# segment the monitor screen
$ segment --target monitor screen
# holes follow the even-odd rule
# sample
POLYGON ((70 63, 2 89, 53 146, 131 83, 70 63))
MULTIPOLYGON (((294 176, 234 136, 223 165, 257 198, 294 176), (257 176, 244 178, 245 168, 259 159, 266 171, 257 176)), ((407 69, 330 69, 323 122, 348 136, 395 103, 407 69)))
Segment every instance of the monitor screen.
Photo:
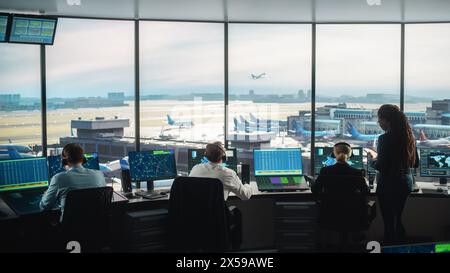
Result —
POLYGON ((9 15, 7 14, 0 13, 0 42, 6 42, 7 40, 7 35, 9 19, 9 15))
POLYGON ((48 175, 47 162, 45 157, 36 157, 34 158, 26 158, 0 161, 0 192, 46 187, 48 186, 48 175))
POLYGON ((425 177, 450 177, 450 148, 420 148, 420 176, 425 177))
MULTIPOLYGON (((47 157, 48 165, 49 179, 50 179, 55 175, 66 170, 62 164, 62 160, 60 155, 56 155, 54 156, 49 156, 47 157)), ((96 153, 85 153, 84 155, 86 159, 86 163, 83 163, 83 167, 91 169, 98 170, 100 169, 99 165, 99 161, 98 154, 96 153)))
POLYGON ((175 158, 175 154, 173 150, 150 150, 152 151, 129 152, 129 162, 131 181, 151 181, 158 180, 175 178, 177 175, 175 158))
POLYGON ((30 15, 13 15, 11 22, 11 29, 9 37, 9 42, 18 43, 25 43, 38 44, 53 45, 54 39, 57 23, 57 17, 28 16, 30 15))
MULTIPOLYGON (((195 165, 200 164, 209 163, 208 159, 204 156, 205 150, 206 149, 188 149, 188 171, 190 172, 195 165)), ((222 165, 235 171, 236 173, 237 169, 237 153, 236 149, 227 149, 226 152, 226 162, 223 162, 222 165)))
MULTIPOLYGON (((320 173, 321 168, 334 165, 337 162, 333 155, 333 147, 315 147, 315 158, 314 167, 316 175, 320 173)), ((363 152, 361 147, 352 148, 352 155, 348 161, 347 161, 349 165, 355 168, 360 169, 364 169, 363 160, 363 152)))
POLYGON ((297 148, 286 148, 282 149, 255 149, 253 154, 254 162, 254 172, 255 176, 280 176, 299 175, 303 174, 302 170, 301 149, 297 148))

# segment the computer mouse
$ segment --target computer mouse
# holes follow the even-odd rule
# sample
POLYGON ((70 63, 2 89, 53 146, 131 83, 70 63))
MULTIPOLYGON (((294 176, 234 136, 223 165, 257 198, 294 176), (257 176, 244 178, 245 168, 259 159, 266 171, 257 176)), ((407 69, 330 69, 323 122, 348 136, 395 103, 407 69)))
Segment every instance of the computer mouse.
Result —
POLYGON ((164 192, 160 192, 160 195, 166 195, 168 193, 164 192))
POLYGON ((437 192, 442 193, 444 190, 441 188, 437 188, 437 192))

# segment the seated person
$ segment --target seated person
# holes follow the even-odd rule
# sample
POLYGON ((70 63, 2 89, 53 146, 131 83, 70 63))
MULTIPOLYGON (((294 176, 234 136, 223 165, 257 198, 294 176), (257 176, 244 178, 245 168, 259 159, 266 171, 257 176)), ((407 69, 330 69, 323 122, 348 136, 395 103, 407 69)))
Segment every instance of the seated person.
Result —
POLYGON ((311 188, 314 193, 318 193, 323 190, 323 186, 320 179, 324 176, 359 176, 363 178, 360 185, 357 185, 359 190, 365 193, 369 193, 369 189, 365 181, 364 174, 363 170, 361 170, 351 167, 347 162, 352 155, 352 151, 351 147, 348 143, 344 142, 339 142, 334 145, 333 149, 333 153, 336 159, 336 163, 334 165, 323 167, 320 171, 320 173, 314 184, 311 188))
POLYGON ((75 143, 71 143, 64 146, 62 153, 62 163, 67 171, 56 174, 50 181, 49 187, 43 196, 39 206, 45 210, 51 209, 58 206, 63 214, 67 194, 70 190, 95 187, 105 187, 106 185, 105 179, 103 173, 97 170, 88 169, 83 167, 82 164, 86 159, 84 157, 84 152, 81 146, 75 143))
POLYGON ((224 192, 224 197, 226 201, 230 192, 231 192, 243 200, 248 200, 252 195, 252 190, 249 184, 243 184, 240 179, 237 175, 235 171, 226 167, 222 166, 222 162, 225 160, 226 156, 225 150, 220 142, 215 142, 206 145, 205 155, 209 162, 205 164, 198 164, 192 168, 189 176, 194 177, 199 177, 216 178, 220 180, 223 184, 224 192))

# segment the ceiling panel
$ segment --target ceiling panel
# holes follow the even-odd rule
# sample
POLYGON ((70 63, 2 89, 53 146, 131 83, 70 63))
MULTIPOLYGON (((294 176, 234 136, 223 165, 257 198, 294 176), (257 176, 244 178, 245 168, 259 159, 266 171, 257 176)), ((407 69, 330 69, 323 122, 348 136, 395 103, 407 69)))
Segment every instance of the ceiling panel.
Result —
POLYGON ((0 0, 0 10, 11 12, 35 13, 42 12, 48 14, 64 16, 114 18, 135 19, 133 18, 150 19, 208 21, 226 21, 273 22, 389 22, 446 21, 450 21, 450 0, 12 0, 0 0), (81 5, 71 5, 67 3, 80 1, 81 5))

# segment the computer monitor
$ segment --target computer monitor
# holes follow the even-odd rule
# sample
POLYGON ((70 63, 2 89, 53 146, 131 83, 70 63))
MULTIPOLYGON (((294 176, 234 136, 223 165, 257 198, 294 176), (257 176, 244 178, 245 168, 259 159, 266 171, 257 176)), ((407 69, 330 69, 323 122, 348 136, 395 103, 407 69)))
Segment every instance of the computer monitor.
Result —
POLYGON ((253 154, 254 164, 254 173, 259 190, 264 191, 293 190, 303 189, 306 182, 303 176, 301 152, 301 148, 284 148, 282 149, 255 149, 253 154))
MULTIPOLYGON (((333 154, 333 147, 315 147, 315 157, 314 168, 316 176, 320 173, 321 168, 334 165, 336 161, 333 154)), ((361 147, 352 147, 352 155, 348 161, 347 161, 349 165, 355 168, 360 169, 364 169, 363 160, 363 151, 361 147)))
POLYGON ((57 22, 57 17, 47 16, 43 16, 23 15, 13 14, 11 21, 11 28, 8 41, 11 43, 41 44, 48 45, 53 45, 56 30, 57 22))
POLYGON ((152 150, 148 151, 134 152, 129 152, 129 160, 130 174, 131 180, 136 182, 145 181, 151 181, 176 178, 177 174, 175 158, 175 154, 174 150, 152 150))
MULTIPOLYGON (((208 163, 208 160, 205 155, 204 157, 205 149, 188 149, 188 171, 190 172, 195 165, 200 164, 208 163)), ((227 149, 226 152, 226 161, 222 163, 222 165, 228 168, 233 169, 236 173, 237 171, 237 152, 235 148, 231 149, 227 149)))
POLYGON ((445 180, 450 176, 450 148, 420 148, 420 176, 425 177, 437 177, 441 178, 441 183, 444 184, 448 181, 445 180))
MULTIPOLYGON (((60 155, 57 155, 53 156, 49 156, 47 157, 49 178, 50 179, 55 175, 66 170, 62 164, 62 160, 60 155)), ((99 170, 100 169, 99 162, 98 154, 96 153, 85 153, 84 155, 86 159, 86 162, 81 165, 86 168, 90 169, 99 170)))
POLYGON ((0 192, 13 191, 18 191, 46 187, 48 186, 48 172, 46 158, 44 157, 34 157, 32 158, 24 158, 9 160, 4 160, 0 161, 0 192))
POLYGON ((7 40, 9 32, 10 18, 9 14, 4 13, 0 13, 0 43, 3 42, 7 42, 7 40))

